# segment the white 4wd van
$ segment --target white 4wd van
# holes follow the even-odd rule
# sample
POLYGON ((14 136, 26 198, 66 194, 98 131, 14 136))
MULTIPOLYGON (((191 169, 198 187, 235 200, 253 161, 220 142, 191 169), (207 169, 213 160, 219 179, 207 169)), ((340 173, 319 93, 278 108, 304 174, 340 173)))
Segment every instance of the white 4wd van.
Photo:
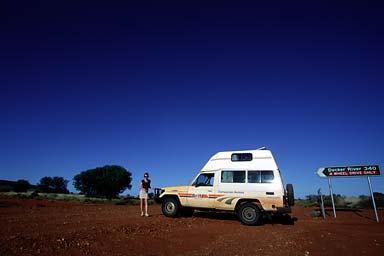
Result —
POLYGON ((254 225, 258 224, 263 214, 268 213, 290 213, 290 208, 294 203, 293 185, 288 184, 286 190, 284 188, 280 172, 271 152, 271 151, 264 148, 254 150, 226 152, 220 152, 211 157, 207 163, 193 180, 189 186, 179 186, 162 188, 155 191, 157 201, 162 201, 162 213, 168 217, 176 217, 182 215, 186 216, 193 214, 194 209, 205 210, 232 211, 236 213, 243 224, 248 225, 254 225))

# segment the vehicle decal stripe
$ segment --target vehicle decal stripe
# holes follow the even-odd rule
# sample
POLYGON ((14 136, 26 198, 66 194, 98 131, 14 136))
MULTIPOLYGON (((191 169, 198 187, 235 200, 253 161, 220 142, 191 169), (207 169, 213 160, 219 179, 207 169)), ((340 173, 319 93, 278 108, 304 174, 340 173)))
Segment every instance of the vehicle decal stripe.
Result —
POLYGON ((212 196, 212 198, 215 197, 215 198, 223 196, 225 194, 209 194, 210 199, 212 196))
POLYGON ((192 197, 193 194, 187 193, 178 193, 180 197, 192 197))
POLYGON ((232 204, 232 201, 236 199, 236 197, 232 197, 234 198, 230 198, 224 202, 226 203, 224 204, 232 204))
POLYGON ((229 160, 232 158, 214 158, 216 159, 212 159, 209 161, 223 160, 229 160))
POLYGON ((226 196, 227 197, 222 197, 216 200, 220 202, 224 200, 230 198, 226 196))
POLYGON ((224 195, 225 194, 200 194, 184 193, 179 193, 177 194, 181 197, 186 197, 188 198, 193 197, 204 198, 211 199, 215 199, 224 195))

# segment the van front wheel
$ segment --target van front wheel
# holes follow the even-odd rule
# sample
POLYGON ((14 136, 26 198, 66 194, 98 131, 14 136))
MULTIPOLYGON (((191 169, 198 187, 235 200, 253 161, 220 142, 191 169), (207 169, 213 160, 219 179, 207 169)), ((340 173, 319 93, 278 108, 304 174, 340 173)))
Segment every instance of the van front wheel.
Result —
POLYGON ((170 217, 176 217, 179 215, 179 211, 180 207, 178 200, 174 198, 170 197, 166 198, 165 198, 162 203, 162 211, 165 216, 170 217))
POLYGON ((259 208, 259 207, 252 203, 245 203, 239 208, 238 215, 239 219, 243 225, 257 225, 259 222, 261 218, 261 212, 259 208))

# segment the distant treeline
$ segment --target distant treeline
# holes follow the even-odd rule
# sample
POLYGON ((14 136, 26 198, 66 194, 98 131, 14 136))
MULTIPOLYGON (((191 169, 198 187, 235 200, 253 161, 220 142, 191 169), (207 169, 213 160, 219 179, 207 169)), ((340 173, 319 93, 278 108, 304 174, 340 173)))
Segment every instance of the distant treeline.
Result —
POLYGON ((0 192, 24 192, 31 191, 47 193, 57 193, 68 194, 69 192, 67 186, 68 181, 61 177, 56 176, 54 177, 49 177, 47 176, 40 179, 40 182, 35 185, 30 184, 26 179, 20 179, 16 181, 0 180, 0 192))
MULTIPOLYGON (((357 198, 351 198, 338 194, 333 194, 334 199, 335 207, 340 208, 373 208, 373 205, 371 196, 361 195, 357 198)), ((296 204, 301 206, 308 207, 315 207, 319 206, 320 200, 320 196, 311 194, 313 195, 307 195, 305 199, 300 199, 296 201, 296 204)), ((376 207, 379 208, 384 209, 384 193, 374 192, 373 194, 375 201, 376 207)), ((330 195, 323 195, 323 199, 325 207, 332 207, 332 201, 330 195)))
MULTIPOLYGON (((105 198, 110 199, 115 198, 126 189, 131 189, 132 174, 123 167, 115 165, 107 165, 105 166, 96 168, 80 172, 80 173, 74 176, 73 181, 74 187, 82 194, 88 197, 105 198)), ((57 176, 51 177, 45 176, 35 185, 30 184, 27 180, 22 179, 15 181, 0 180, 0 192, 22 192, 33 191, 37 193, 41 192, 44 193, 54 193, 67 194, 70 192, 67 188, 68 180, 57 176)))

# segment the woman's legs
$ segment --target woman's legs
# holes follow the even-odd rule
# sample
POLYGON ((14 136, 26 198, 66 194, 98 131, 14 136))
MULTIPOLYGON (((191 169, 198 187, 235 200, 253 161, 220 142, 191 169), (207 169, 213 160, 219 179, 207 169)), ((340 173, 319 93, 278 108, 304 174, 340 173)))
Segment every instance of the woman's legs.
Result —
POLYGON ((145 205, 145 215, 148 216, 148 199, 146 198, 144 199, 145 205))
POLYGON ((142 217, 144 215, 143 210, 143 203, 144 199, 140 199, 140 203, 141 215, 142 217))

